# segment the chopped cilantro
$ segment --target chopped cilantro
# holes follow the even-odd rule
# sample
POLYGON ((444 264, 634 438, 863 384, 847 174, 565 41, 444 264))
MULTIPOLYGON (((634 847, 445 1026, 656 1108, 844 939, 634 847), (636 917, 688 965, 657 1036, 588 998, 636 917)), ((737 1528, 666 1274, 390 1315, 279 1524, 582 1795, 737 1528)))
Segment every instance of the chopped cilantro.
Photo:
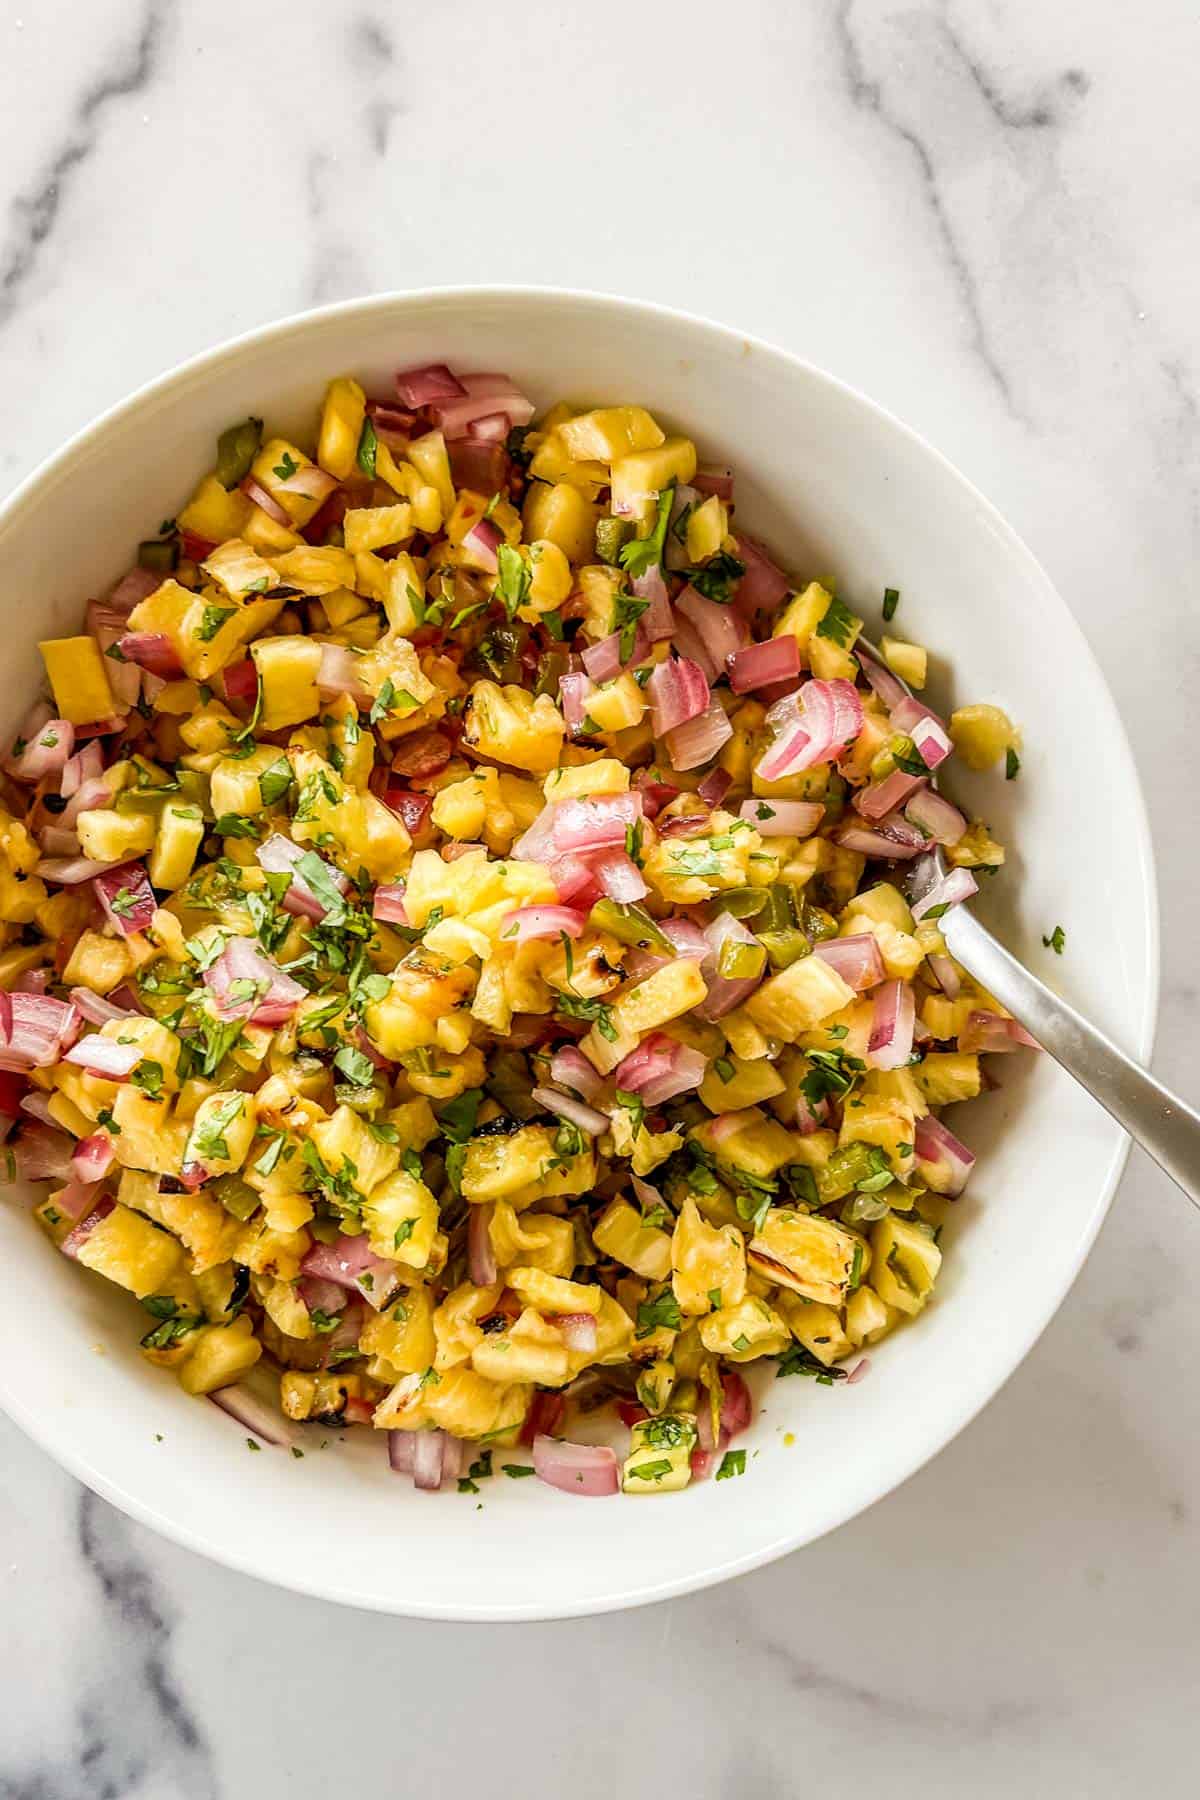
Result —
POLYGON ((372 420, 365 416, 356 452, 357 466, 368 479, 375 480, 378 444, 378 438, 372 420))
POLYGON ((716 1480, 723 1480, 743 1475, 746 1467, 746 1449, 728 1450, 724 1455, 716 1474, 716 1480))
POLYGON ((507 616, 511 622, 519 607, 525 603, 529 596, 532 578, 531 570, 518 551, 508 544, 502 544, 497 552, 498 574, 495 592, 504 605, 507 616))
POLYGON ((1015 780, 1020 770, 1021 764, 1019 754, 1011 746, 1007 748, 1005 762, 1006 780, 1015 780))
POLYGON ((214 821, 213 830, 217 835, 228 838, 258 840, 261 835, 260 829, 254 822, 244 815, 230 813, 222 815, 214 821))
POLYGON ((884 590, 882 609, 882 615, 885 622, 890 622, 895 615, 900 599, 900 593, 897 589, 889 587, 884 590))
POLYGON ((844 649, 852 638, 857 621, 840 599, 833 597, 824 615, 816 627, 816 635, 832 642, 844 649))
POLYGON ((657 1328, 662 1327, 678 1331, 682 1328, 682 1318, 677 1300, 672 1290, 664 1289, 655 1299, 642 1301, 638 1306, 636 1336, 639 1340, 650 1336, 657 1328))
POLYGON ((374 1064, 362 1051, 350 1045, 343 1045, 338 1051, 333 1060, 334 1068, 344 1075, 347 1081, 358 1087, 371 1087, 374 1080, 374 1064))
POLYGON ((285 795, 293 783, 293 773, 291 765, 285 756, 281 756, 278 760, 261 773, 258 779, 261 798, 264 806, 271 806, 285 795))
POLYGON ((1062 955, 1065 945, 1065 933, 1062 925, 1056 925, 1049 936, 1043 936, 1042 941, 1044 946, 1053 950, 1056 954, 1062 955))
POLYGON ((660 492, 655 524, 649 536, 633 540, 625 544, 619 552, 620 562, 629 574, 635 578, 647 574, 652 567, 661 564, 664 542, 674 498, 674 484, 660 492))
POLYGON ((134 1069, 130 1076, 131 1082, 153 1099, 161 1098, 163 1076, 164 1072, 161 1063, 148 1059, 143 1059, 134 1069))
POLYGON ((200 624, 197 634, 201 641, 206 643, 211 642, 227 620, 233 617, 237 609, 233 607, 224 607, 210 603, 204 607, 200 624))
POLYGON ((282 454, 281 461, 273 467, 273 473, 282 482, 288 481, 298 472, 300 465, 286 449, 282 454))

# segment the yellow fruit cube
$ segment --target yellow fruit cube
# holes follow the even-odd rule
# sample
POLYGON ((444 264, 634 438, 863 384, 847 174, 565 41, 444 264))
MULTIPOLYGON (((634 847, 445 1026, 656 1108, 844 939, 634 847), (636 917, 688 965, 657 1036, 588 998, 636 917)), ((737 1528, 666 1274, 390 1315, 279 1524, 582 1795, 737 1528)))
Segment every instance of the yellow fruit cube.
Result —
POLYGON ((910 687, 919 690, 926 686, 928 654, 923 647, 885 635, 881 638, 881 649, 885 661, 895 674, 910 687))
POLYGON ((473 686, 464 720, 464 741, 485 755, 516 768, 543 774, 557 764, 565 731, 563 716, 548 695, 534 697, 516 685, 501 686, 484 679, 473 686))
POLYGON ((324 398, 318 441, 317 458, 320 465, 341 482, 354 470, 365 417, 365 394, 358 382, 349 377, 339 377, 329 383, 324 398))
POLYGON ((823 1217, 776 1206, 770 1207, 748 1249, 749 1267, 777 1285, 788 1287, 807 1299, 831 1306, 841 1306, 862 1262, 862 1243, 855 1235, 823 1217))
POLYGON ((321 708, 317 680, 322 653, 320 644, 313 639, 301 636, 280 636, 254 644, 251 651, 261 685, 262 705, 260 724, 263 731, 275 731, 317 716, 321 708))
POLYGON ((688 484, 696 473, 697 457, 694 442, 682 437, 669 437, 654 447, 647 447, 621 457, 612 465, 611 500, 613 513, 643 522, 653 517, 659 493, 673 482, 688 484))
POLYGON ((212 1324, 200 1328, 190 1338, 190 1352, 180 1371, 180 1383, 186 1392, 195 1395, 209 1393, 238 1381, 259 1360, 263 1347, 255 1336, 250 1318, 242 1315, 225 1325, 212 1324))
POLYGON ((650 1281, 664 1282, 671 1273, 671 1237, 667 1231, 645 1223, 642 1214, 627 1201, 615 1197, 606 1207, 592 1229, 593 1241, 602 1252, 650 1281))
POLYGON ((914 1314, 921 1310, 932 1289, 941 1265, 941 1253, 930 1232, 919 1223, 888 1215, 871 1229, 872 1258, 871 1285, 885 1303, 903 1313, 914 1314))
POLYGON ((642 689, 630 672, 625 672, 596 689, 588 699, 588 714, 602 732, 617 732, 635 725, 641 720, 646 710, 646 700, 642 689))
POLYGON ((595 410, 563 421, 558 427, 557 434, 571 460, 593 460, 610 464, 634 452, 653 449, 664 443, 664 433, 650 414, 641 406, 617 406, 595 410))
POLYGON ((673 1290, 681 1311, 686 1315, 699 1315, 742 1303, 746 1290, 746 1259, 744 1239, 736 1226, 714 1227, 703 1219, 690 1194, 681 1208, 671 1242, 672 1280, 673 1290))
POLYGON ((162 1291, 182 1265, 182 1250, 175 1239, 159 1230, 148 1220, 118 1203, 109 1214, 94 1227, 80 1245, 76 1259, 83 1265, 128 1289, 138 1297, 162 1291))
POLYGON ((77 726, 109 718, 119 711, 112 692, 103 656, 95 639, 89 635, 70 638, 42 641, 39 645, 50 683, 58 716, 77 726))
POLYGON ((397 1169, 371 1189, 362 1212, 372 1250, 376 1255, 397 1261, 413 1269, 424 1269, 429 1261, 438 1225, 438 1207, 435 1197, 422 1181, 403 1170, 397 1169))
POLYGON ((744 1004, 745 1012, 768 1033, 789 1042, 795 1042, 804 1031, 812 1029, 854 1000, 854 991, 830 965, 817 956, 808 956, 770 977, 744 1004))
POLYGON ((680 959, 654 971, 615 1002, 612 1008, 613 1023, 620 1033, 645 1033, 687 1013, 705 998, 707 989, 698 960, 680 959))
POLYGON ((949 734, 957 751, 969 768, 979 771, 988 769, 1010 750, 1020 749, 1020 735, 1005 712, 1000 708, 985 702, 957 708, 949 720, 949 734))
POLYGON ((227 491, 213 473, 202 480, 188 503, 176 517, 180 530, 191 533, 214 544, 220 544, 229 539, 240 537, 252 510, 252 504, 237 488, 227 491))
POLYGON ((522 509, 523 530, 527 542, 548 541, 556 545, 571 565, 583 563, 593 554, 597 508, 578 488, 567 482, 559 482, 552 485, 535 481, 530 483, 522 509))
POLYGON ((648 1494, 678 1491, 687 1486, 691 1477, 690 1457, 699 1440, 694 1415, 682 1412, 674 1412, 639 1422, 632 1427, 630 1452, 624 1463, 622 1473, 622 1491, 626 1494, 648 1494))
POLYGON ((782 1353, 791 1344, 791 1335, 784 1320, 778 1311, 757 1295, 747 1294, 737 1306, 724 1307, 705 1316, 699 1323, 700 1340, 705 1349, 732 1362, 742 1363, 782 1353))

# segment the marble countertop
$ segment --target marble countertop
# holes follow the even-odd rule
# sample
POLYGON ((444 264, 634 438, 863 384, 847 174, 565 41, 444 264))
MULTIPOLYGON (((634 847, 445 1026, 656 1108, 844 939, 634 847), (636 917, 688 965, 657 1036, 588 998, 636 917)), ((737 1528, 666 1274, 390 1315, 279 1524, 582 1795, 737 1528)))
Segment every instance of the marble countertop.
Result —
MULTIPOLYGON (((1195 761, 1188 710, 1199 668, 1200 261, 1196 254, 1199 20, 1191 0, 1058 0, 754 0, 671 9, 615 0, 591 11, 556 0, 417 7, 248 0, 234 12, 192 0, 1 0, 0 337, 5 403, 0 482, 6 489, 92 414, 178 360, 256 322, 346 295, 429 283, 523 280, 627 291, 705 312, 792 347, 873 395, 940 446, 1000 506, 1046 564, 1098 653, 1130 731, 1152 813, 1162 887, 1165 976, 1157 1068, 1195 1093, 1195 761)), ((1200 1411, 1190 1370, 1200 1325, 1185 1269, 1200 1256, 1200 1218, 1136 1152, 1108 1225, 1066 1305, 1031 1357, 982 1417, 905 1488, 824 1542, 725 1588, 623 1617, 494 1631, 362 1616, 256 1585, 160 1541, 81 1489, 0 1419, 0 1795, 18 1800, 185 1800, 488 1782, 529 1794, 790 1796, 807 1780, 902 1796, 1191 1794, 1200 1590, 1200 1411)))

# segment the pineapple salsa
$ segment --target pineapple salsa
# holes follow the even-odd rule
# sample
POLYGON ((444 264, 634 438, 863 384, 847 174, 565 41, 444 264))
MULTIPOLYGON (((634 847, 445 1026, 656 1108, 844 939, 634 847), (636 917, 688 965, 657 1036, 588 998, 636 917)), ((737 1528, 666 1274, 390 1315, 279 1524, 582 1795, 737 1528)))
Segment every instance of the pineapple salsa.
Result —
POLYGON ((73 636, 41 644, 49 686, 5 754, 0 836, 0 1121, 10 1173, 44 1185, 35 1218, 65 1256, 130 1292, 144 1355, 270 1442, 303 1441, 287 1420, 385 1432, 391 1466, 424 1488, 529 1473, 571 1494, 655 1494, 742 1472, 753 1405, 741 1368, 758 1362, 832 1384, 856 1355, 924 1308, 940 1271, 939 1231, 975 1160, 940 1115, 984 1086, 980 1057, 1029 1040, 948 956, 937 921, 1004 852, 930 781, 956 747, 971 766, 1018 765, 1016 732, 995 707, 966 707, 946 724, 922 702, 925 650, 886 635, 877 654, 828 581, 794 582, 735 521, 734 479, 636 405, 536 408, 507 375, 407 369, 382 401, 345 376, 329 383, 313 437, 294 443, 247 418, 221 435, 213 468, 73 636))

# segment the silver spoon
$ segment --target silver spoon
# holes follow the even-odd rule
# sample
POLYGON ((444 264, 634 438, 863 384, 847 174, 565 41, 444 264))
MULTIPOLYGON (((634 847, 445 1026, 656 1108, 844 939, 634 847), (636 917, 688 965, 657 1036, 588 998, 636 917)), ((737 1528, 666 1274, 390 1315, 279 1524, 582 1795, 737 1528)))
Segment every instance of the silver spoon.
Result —
MULTIPOLYGON (((1021 964, 988 931, 963 902, 952 905, 937 921, 950 955, 999 1002, 1084 1089, 1089 1092, 1178 1185, 1193 1203, 1200 1207, 1200 1116, 1021 964)), ((868 639, 857 643, 911 698, 916 698, 868 639)), ((940 845, 934 846, 933 857, 939 881, 948 871, 940 845)))

